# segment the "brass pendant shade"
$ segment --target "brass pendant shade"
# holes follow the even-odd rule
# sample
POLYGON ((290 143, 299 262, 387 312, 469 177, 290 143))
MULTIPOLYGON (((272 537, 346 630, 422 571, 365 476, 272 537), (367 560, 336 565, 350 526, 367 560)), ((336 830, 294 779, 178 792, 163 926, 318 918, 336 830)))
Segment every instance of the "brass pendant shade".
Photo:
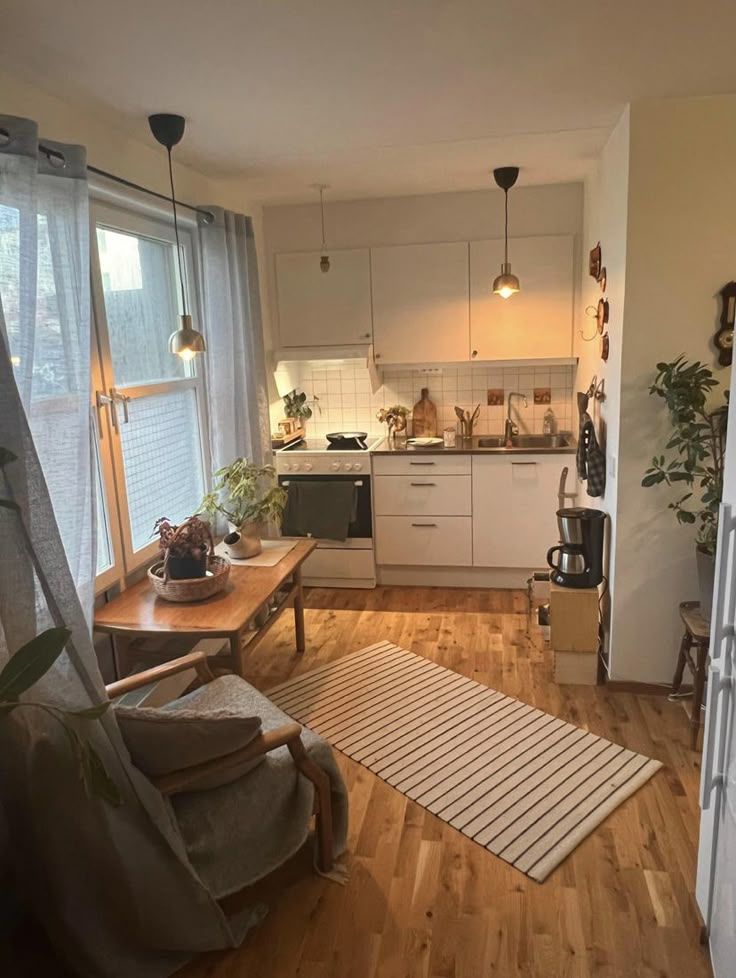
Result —
POLYGON ((519 167, 506 166, 494 169, 493 174, 497 185, 504 190, 505 197, 504 202, 505 217, 504 234, 504 260, 501 267, 501 274, 494 279, 493 286, 493 292, 502 298, 507 299, 520 291, 520 283, 518 277, 512 273, 508 255, 508 191, 515 185, 519 172, 519 167))
POLYGON ((197 354, 206 352, 206 345, 203 335, 192 327, 192 316, 188 315, 182 254, 179 239, 178 219, 171 154, 172 147, 178 144, 183 137, 185 126, 185 120, 182 116, 164 113, 150 115, 148 119, 151 131, 157 141, 167 149, 170 184, 176 246, 177 262, 181 292, 182 313, 180 317, 180 327, 169 336, 169 351, 186 361, 193 359, 197 354))

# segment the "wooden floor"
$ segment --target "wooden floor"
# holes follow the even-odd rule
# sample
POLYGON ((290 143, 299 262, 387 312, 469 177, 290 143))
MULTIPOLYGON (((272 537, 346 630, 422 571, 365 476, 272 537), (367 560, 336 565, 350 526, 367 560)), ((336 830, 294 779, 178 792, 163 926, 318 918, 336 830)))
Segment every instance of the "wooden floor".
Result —
POLYGON ((252 658, 250 680, 261 689, 384 638, 636 751, 661 759, 666 767, 597 829, 542 885, 531 881, 346 758, 337 756, 351 792, 350 883, 344 888, 312 874, 310 853, 303 851, 272 877, 231 900, 234 907, 265 901, 271 909, 267 918, 237 951, 201 955, 178 973, 176 978, 535 978, 706 978, 712 974, 706 952, 698 943, 699 925, 693 896, 697 845, 699 754, 689 751, 686 711, 662 697, 607 692, 604 687, 558 687, 553 684, 550 655, 543 652, 537 628, 526 637, 526 601, 522 592, 452 591, 418 588, 379 588, 374 591, 312 590, 307 593, 307 653, 295 656, 290 616, 285 616, 252 658))

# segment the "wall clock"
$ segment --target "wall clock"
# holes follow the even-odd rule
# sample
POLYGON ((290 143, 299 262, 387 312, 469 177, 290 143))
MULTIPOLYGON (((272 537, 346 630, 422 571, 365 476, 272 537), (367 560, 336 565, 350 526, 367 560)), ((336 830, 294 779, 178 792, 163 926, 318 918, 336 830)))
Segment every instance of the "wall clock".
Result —
POLYGON ((734 334, 734 326, 736 319, 736 281, 730 281, 720 291, 722 304, 719 327, 714 338, 714 343, 718 350, 718 361, 721 366, 727 366, 732 363, 734 334))

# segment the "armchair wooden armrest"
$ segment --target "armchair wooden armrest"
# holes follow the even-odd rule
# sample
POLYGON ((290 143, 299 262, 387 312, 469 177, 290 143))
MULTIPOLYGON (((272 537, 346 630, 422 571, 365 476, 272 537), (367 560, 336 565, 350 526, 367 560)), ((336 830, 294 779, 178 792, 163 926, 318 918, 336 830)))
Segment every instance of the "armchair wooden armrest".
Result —
POLYGON ((150 779, 162 794, 169 796, 186 791, 205 775, 224 773, 231 769, 285 745, 289 745, 295 741, 300 741, 301 727, 297 722, 260 734, 244 747, 223 756, 164 775, 150 779))
POLYGON ((210 682, 214 676, 208 665, 207 656, 200 650, 150 668, 107 685, 106 689, 108 696, 111 700, 133 690, 176 674, 191 668, 195 669, 200 679, 205 683, 210 682))

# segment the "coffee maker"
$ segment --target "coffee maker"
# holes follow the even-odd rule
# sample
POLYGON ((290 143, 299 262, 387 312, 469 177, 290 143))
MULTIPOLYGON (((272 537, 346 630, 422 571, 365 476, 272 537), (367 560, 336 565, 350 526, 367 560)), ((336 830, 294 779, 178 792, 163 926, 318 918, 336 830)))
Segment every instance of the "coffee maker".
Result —
POLYGON ((561 586, 575 588, 586 588, 599 586, 603 578, 603 553, 604 533, 606 514, 596 509, 576 507, 558 509, 557 515, 561 544, 550 549, 547 554, 547 561, 552 570, 550 577, 551 581, 561 586), (555 554, 559 554, 557 562, 552 561, 555 554))

